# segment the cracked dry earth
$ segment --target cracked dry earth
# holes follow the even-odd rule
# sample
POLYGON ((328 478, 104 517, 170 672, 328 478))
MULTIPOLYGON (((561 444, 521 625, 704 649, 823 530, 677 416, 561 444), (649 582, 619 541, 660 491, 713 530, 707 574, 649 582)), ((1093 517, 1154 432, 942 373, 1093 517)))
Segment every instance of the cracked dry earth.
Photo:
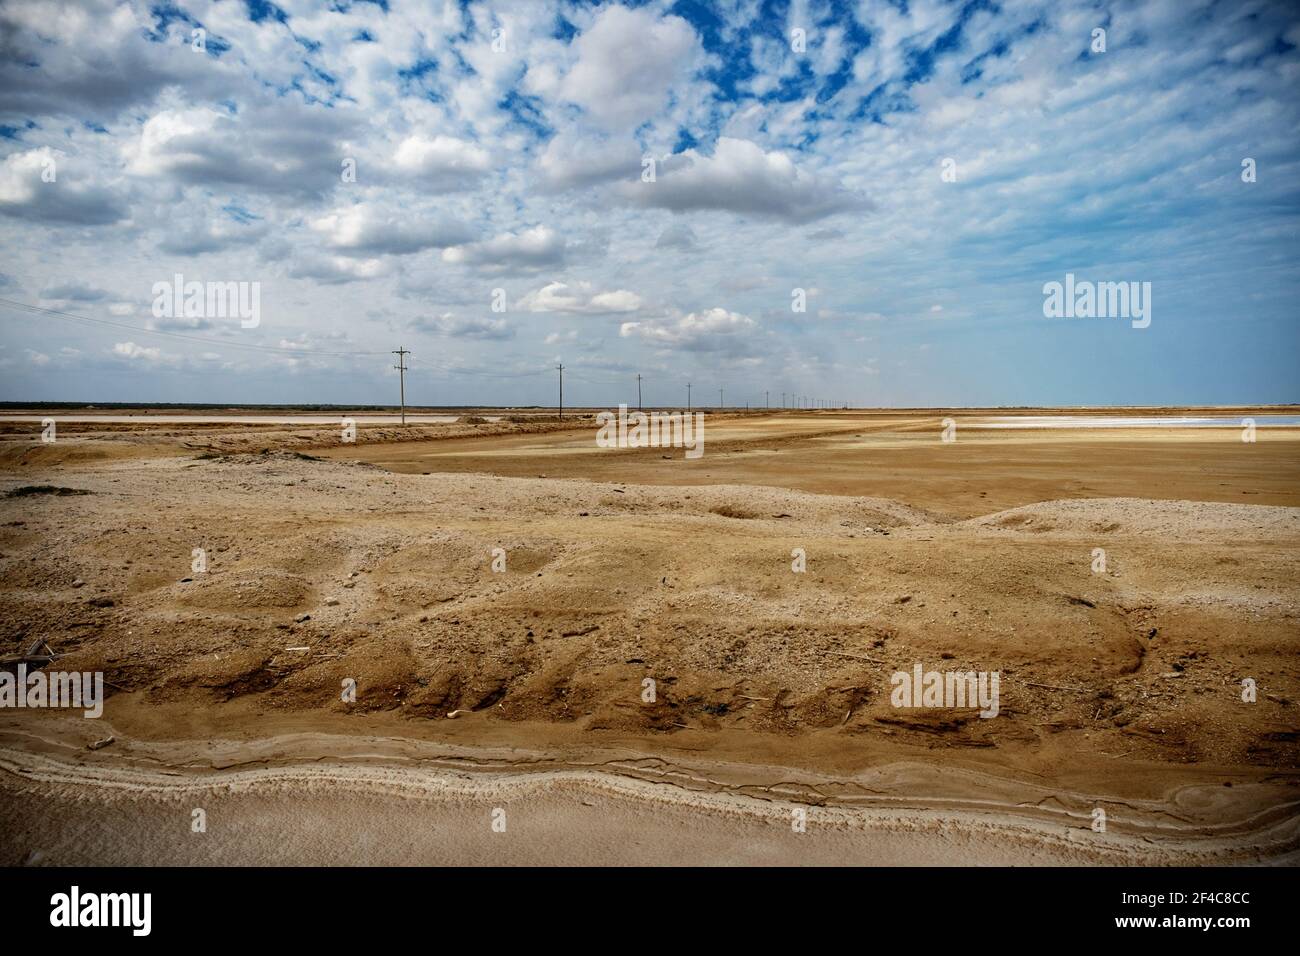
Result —
MULTIPOLYGON (((677 786, 771 806, 795 800, 851 816, 856 786, 911 812, 902 822, 877 819, 875 837, 849 837, 806 858, 816 862, 952 862, 941 850, 957 843, 1021 847, 1007 862, 1179 862, 1295 859, 1300 508, 1114 497, 1049 501, 963 518, 892 501, 739 485, 677 487, 475 474, 394 474, 366 464, 275 452, 98 461, 5 474, 0 503, 0 645, 9 653, 43 636, 60 655, 59 670, 102 671, 111 687, 102 728, 49 713, 0 712, 0 804, 27 838, 10 843, 6 861, 79 858, 72 849, 38 850, 36 799, 78 833, 119 820, 96 860, 148 845, 121 814, 83 819, 85 804, 43 759, 103 781, 115 773, 219 774, 280 766, 291 778, 296 759, 366 760, 354 781, 367 818, 396 812, 358 782, 381 756, 405 765, 416 759, 403 746, 492 748, 500 770, 602 774, 576 808, 617 800, 592 833, 655 802, 613 787, 600 755, 668 761, 677 786), (927 670, 1000 671, 1000 715, 986 721, 974 710, 903 710, 890 705, 890 675, 920 662, 927 670), (1082 849, 1092 806, 1120 800, 1146 848, 1082 849), (288 745, 269 756, 258 749, 296 734, 333 740, 309 758, 288 745), (247 759, 212 758, 213 741, 236 741, 247 759), (930 841, 904 838, 946 805, 930 841), (89 738, 112 732, 115 745, 86 752, 89 738), (1242 679, 1257 681, 1258 701, 1242 702, 1242 679), (193 549, 205 549, 207 571, 191 571, 193 549), (807 572, 791 572, 793 550, 805 551, 807 572), (346 679, 356 680, 356 703, 340 699, 346 679), (1093 572, 1096 548, 1105 550, 1105 573, 1093 572), (495 548, 504 549, 505 571, 492 570, 495 548)), ((528 779, 532 811, 562 822, 581 781, 528 779)), ((746 863, 789 860, 743 855, 764 844, 742 828, 717 853, 746 863)), ((139 778, 137 800, 164 801, 171 782, 139 778)), ((357 824, 315 788, 321 819, 357 824)), ((675 808, 654 818, 665 833, 688 832, 675 808)), ((381 838, 368 861, 406 860, 381 838)), ((155 845, 145 859, 202 862, 155 845)), ((276 863, 326 860, 309 847, 276 863)), ((625 767, 617 787, 651 786, 625 767)), ((249 801, 270 799, 249 781, 249 801)))

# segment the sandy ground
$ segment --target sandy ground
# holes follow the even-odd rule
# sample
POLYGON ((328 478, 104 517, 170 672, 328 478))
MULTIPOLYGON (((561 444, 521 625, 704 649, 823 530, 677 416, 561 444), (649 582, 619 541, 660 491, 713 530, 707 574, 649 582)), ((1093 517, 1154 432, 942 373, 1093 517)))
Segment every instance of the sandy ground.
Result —
POLYGON ((11 430, 0 454, 0 649, 8 653, 43 636, 61 653, 60 670, 102 670, 113 691, 99 722, 60 712, 0 710, 0 862, 765 863, 1117 863, 1294 862, 1297 843, 1297 658, 1300 432, 1265 428, 1250 445, 1231 429, 964 431, 944 445, 932 414, 717 416, 701 461, 685 461, 680 449, 596 450, 593 424, 572 431, 544 421, 410 426, 397 443, 391 425, 373 426, 345 447, 331 430, 164 425, 72 431, 50 446, 11 430), (1000 672, 1001 713, 893 708, 889 675, 913 667, 1000 672), (207 833, 189 831, 193 807, 209 812, 207 833), (1258 701, 1240 700, 1245 677, 1258 681, 1258 701), (192 549, 206 550, 207 572, 191 571, 192 549), (807 811, 807 832, 791 830, 793 808, 807 811), (357 681, 355 704, 339 699, 344 679, 357 681), (790 570, 795 548, 807 553, 807 573, 790 570), (1090 828, 1097 807, 1107 811, 1106 833, 1090 828), (490 827, 496 807, 509 819, 504 834, 490 827), (492 571, 493 548, 505 550, 506 570, 492 571))

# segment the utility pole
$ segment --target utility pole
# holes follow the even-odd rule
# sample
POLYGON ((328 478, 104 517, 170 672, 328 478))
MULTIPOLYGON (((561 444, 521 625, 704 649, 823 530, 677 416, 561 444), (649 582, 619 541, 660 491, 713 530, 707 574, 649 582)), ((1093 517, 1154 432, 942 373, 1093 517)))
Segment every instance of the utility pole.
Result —
POLYGON ((407 369, 404 362, 404 357, 411 353, 400 346, 398 350, 393 350, 393 354, 398 355, 398 363, 395 367, 399 372, 399 380, 401 408, 401 424, 405 426, 404 389, 404 373, 407 369))
POLYGON ((765 389, 765 409, 769 408, 769 392, 765 389))
POLYGON ((562 421, 563 413, 563 365, 561 363, 556 366, 559 372, 559 397, 558 416, 562 421))
POLYGON ((688 409, 687 407, 688 415, 691 411, 691 399, 690 395, 691 389, 691 383, 687 383, 688 397, 688 409))
POLYGON ((719 410, 721 410, 723 406, 723 388, 720 388, 719 391, 720 395, 719 406, 719 410))
POLYGON ((642 410, 641 387, 641 383, 642 377, 638 372, 637 376, 638 394, 638 411, 642 410))

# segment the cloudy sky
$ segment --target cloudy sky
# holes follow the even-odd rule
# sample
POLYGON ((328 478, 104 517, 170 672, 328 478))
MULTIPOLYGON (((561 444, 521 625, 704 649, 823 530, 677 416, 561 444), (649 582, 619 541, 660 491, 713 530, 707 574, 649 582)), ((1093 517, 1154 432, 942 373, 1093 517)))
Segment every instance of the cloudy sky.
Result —
POLYGON ((3 0, 0 16, 0 298, 50 311, 0 306, 0 400, 376 403, 396 401, 392 348, 412 349, 406 392, 412 404, 555 402, 555 363, 565 363, 566 403, 634 402, 640 372, 647 404, 684 402, 687 381, 697 403, 779 403, 781 391, 868 405, 1263 403, 1300 401, 1300 17, 1295 4, 1237 0, 1027 0, 582 4, 566 2, 137 2, 3 0), (1151 282, 1151 325, 1139 330, 1123 319, 1043 317, 1043 286, 1069 273, 1082 280, 1151 282), (260 324, 212 315, 154 315, 155 285, 181 274, 186 281, 259 283, 260 324))

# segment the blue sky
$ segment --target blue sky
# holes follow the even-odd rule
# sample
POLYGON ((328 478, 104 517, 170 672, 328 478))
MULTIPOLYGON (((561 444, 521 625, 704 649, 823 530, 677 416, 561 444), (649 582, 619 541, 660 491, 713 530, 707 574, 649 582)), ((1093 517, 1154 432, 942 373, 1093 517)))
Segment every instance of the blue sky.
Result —
POLYGON ((565 363, 567 402, 606 405, 634 398, 638 371, 649 403, 682 403, 689 380, 704 398, 725 387, 729 405, 791 392, 865 405, 1204 404, 1296 402, 1300 312, 1300 18, 1294 4, 1263 2, 974 2, 346 3, 203 2, 170 4, 7 0, 0 23, 0 298, 100 320, 85 324, 0 306, 0 400, 379 403, 395 398, 391 348, 412 349, 407 398, 419 404, 554 402, 554 364, 565 363), (1095 282, 1151 282, 1151 325, 1139 330, 1122 318, 1045 318, 1043 286, 1069 274, 1095 282), (179 274, 192 281, 259 283, 261 321, 255 329, 223 316, 154 316, 154 284, 179 274), (800 288, 808 309, 790 308, 800 288))

